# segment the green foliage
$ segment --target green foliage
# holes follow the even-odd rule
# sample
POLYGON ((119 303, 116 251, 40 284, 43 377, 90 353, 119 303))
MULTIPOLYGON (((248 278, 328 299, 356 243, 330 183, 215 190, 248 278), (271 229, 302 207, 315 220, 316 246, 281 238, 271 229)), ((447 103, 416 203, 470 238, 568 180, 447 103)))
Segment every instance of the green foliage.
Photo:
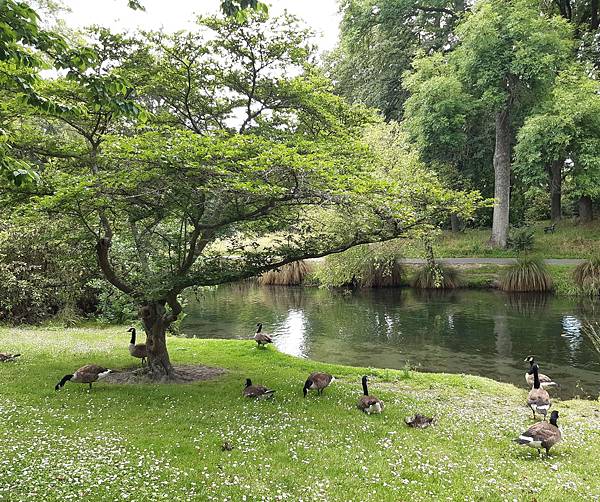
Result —
POLYGON ((418 289, 454 289, 460 287, 463 281, 457 268, 438 263, 434 263, 425 265, 416 270, 411 282, 411 286, 418 289))
POLYGON ((509 292, 519 292, 536 291, 540 292, 552 290, 553 286, 552 279, 545 265, 540 259, 534 258, 519 258, 517 263, 508 267, 501 276, 499 286, 501 290, 509 292))
POLYGON ((103 280, 94 280, 89 284, 94 290, 97 297, 97 302, 95 315, 101 321, 111 324, 125 324, 130 323, 138 317, 138 310, 134 302, 130 296, 120 291, 116 288, 103 280))
POLYGON ((600 196, 600 97, 600 83, 586 75, 586 68, 580 65, 575 65, 560 74, 550 94, 538 107, 535 113, 528 118, 519 132, 515 149, 515 170, 529 186, 546 182, 548 175, 548 167, 554 162, 560 162, 566 183, 563 191, 576 197, 587 196, 594 198, 600 196))
POLYGON ((514 250, 518 252, 529 251, 533 249, 535 241, 534 230, 530 227, 520 227, 512 229, 509 235, 508 242, 507 244, 509 248, 514 250))
POLYGON ((320 285, 327 287, 345 287, 349 286, 366 288, 391 287, 399 286, 405 283, 404 271, 398 260, 401 256, 397 242, 392 241, 388 243, 358 246, 342 253, 328 256, 315 272, 315 276, 320 285))
POLYGON ((583 262, 576 267, 573 272, 573 279, 577 285, 584 294, 592 295, 596 296, 600 294, 600 256, 596 256, 583 262))

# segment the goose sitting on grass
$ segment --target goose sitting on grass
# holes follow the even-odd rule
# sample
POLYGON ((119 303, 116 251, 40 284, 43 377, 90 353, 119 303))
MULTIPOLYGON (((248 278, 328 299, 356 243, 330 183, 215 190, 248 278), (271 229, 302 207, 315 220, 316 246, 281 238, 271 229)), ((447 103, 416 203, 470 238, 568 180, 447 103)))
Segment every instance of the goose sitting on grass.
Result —
POLYGON ((0 362, 9 362, 14 361, 19 357, 22 355, 19 353, 15 354, 5 353, 0 352, 0 362))
POLYGON ((266 387, 259 385, 253 385, 251 379, 247 378, 245 387, 242 393, 244 397, 253 398, 268 398, 272 397, 276 390, 269 389, 266 387))
POLYGON ((543 416, 544 420, 551 405, 550 397, 547 391, 541 387, 539 379, 538 365, 534 364, 530 371, 533 375, 534 379, 533 387, 528 395, 527 402, 533 413, 534 421, 536 413, 537 413, 543 416))
POLYGON ((141 364, 144 365, 148 354, 147 347, 145 343, 136 345, 136 328, 132 327, 127 330, 131 333, 131 339, 128 347, 130 355, 133 357, 141 359, 141 364))
POLYGON ((368 385, 367 387, 368 377, 363 375, 362 380, 363 395, 358 401, 358 408, 364 412, 370 415, 372 413, 380 413, 384 408, 384 404, 381 400, 374 396, 370 396, 368 392, 368 385))
POLYGON ((113 371, 94 364, 89 364, 80 368, 73 374, 66 374, 55 386, 56 391, 60 390, 68 380, 69 382, 89 384, 90 391, 92 387, 92 383, 102 379, 109 375, 113 371))
POLYGON ((558 411, 552 411, 549 422, 540 422, 534 425, 524 432, 516 439, 514 441, 523 446, 528 446, 537 449, 540 456, 542 448, 546 450, 546 456, 549 456, 549 452, 550 448, 562 440, 562 434, 560 428, 558 427, 557 420, 559 415, 558 411))
POLYGON ((254 336, 254 339, 257 343, 258 347, 264 346, 273 342, 271 337, 265 333, 262 333, 262 328, 263 324, 262 323, 258 323, 257 325, 257 329, 254 336))
MULTIPOLYGON (((534 379, 531 369, 535 363, 534 355, 529 355, 524 361, 530 363, 530 371, 526 372, 525 377, 528 387, 531 388, 533 387, 534 379)), ((544 374, 538 373, 538 377, 542 388, 555 387, 561 387, 558 383, 554 381, 548 376, 544 374)))
POLYGON ((303 394, 305 398, 309 390, 317 390, 318 395, 321 395, 326 387, 330 385, 331 382, 335 380, 333 376, 329 374, 321 372, 312 372, 309 376, 304 385, 303 390, 303 394))

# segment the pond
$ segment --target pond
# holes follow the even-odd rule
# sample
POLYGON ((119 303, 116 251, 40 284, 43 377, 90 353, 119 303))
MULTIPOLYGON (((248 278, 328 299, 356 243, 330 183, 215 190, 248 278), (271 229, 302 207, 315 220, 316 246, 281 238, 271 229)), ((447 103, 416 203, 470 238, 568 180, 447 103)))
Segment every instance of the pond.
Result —
POLYGON ((600 394, 600 358, 581 329, 583 320, 600 321, 600 303, 533 294, 508 295, 497 291, 461 290, 445 292, 421 292, 410 289, 376 289, 349 293, 312 288, 264 287, 248 284, 234 284, 203 292, 189 304, 182 328, 186 336, 205 338, 252 338, 257 321, 264 323, 264 330, 273 336, 275 346, 284 353, 315 360, 357 366, 403 369, 407 366, 422 371, 465 373, 485 376, 525 387, 524 374, 528 366, 523 360, 528 354, 535 354, 543 372, 562 384, 557 394, 562 398, 596 396, 600 394))

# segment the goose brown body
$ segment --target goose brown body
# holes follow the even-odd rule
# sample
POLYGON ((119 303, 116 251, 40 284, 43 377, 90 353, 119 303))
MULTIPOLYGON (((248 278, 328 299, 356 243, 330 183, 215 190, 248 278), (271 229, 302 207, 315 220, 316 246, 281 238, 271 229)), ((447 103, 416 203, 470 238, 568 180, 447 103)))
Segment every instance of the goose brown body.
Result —
POLYGON ((549 422, 540 422, 534 425, 520 435, 515 441, 521 445, 536 448, 541 455, 541 449, 546 449, 546 455, 549 455, 550 448, 562 440, 562 434, 557 423, 558 415, 558 411, 553 411, 549 422))
POLYGON ((322 394, 324 389, 334 380, 333 376, 329 374, 321 372, 312 372, 309 376, 305 383, 303 390, 304 397, 306 397, 308 390, 317 390, 317 392, 320 396, 322 394))
POLYGON ((101 366, 93 364, 88 364, 76 370, 73 374, 66 375, 55 385, 55 390, 62 388, 67 381, 78 383, 89 384, 89 388, 92 389, 92 383, 97 381, 105 377, 113 371, 101 366))
POLYGON ((21 354, 17 353, 18 354, 13 354, 0 352, 0 362, 10 362, 21 356, 21 354))
MULTIPOLYGON (((538 373, 538 377, 540 381, 540 385, 542 388, 557 387, 561 387, 558 383, 554 381, 548 376, 542 373, 538 373)), ((534 383, 534 375, 530 372, 535 362, 534 356, 531 355, 526 358, 525 361, 530 363, 530 371, 525 373, 525 377, 528 387, 532 388, 534 383)))
POLYGON ((257 326, 257 330, 254 336, 254 339, 257 343, 258 347, 264 346, 273 342, 271 337, 265 333, 262 332, 262 323, 258 323, 257 326))
POLYGON ((375 413, 380 413, 384 408, 384 403, 378 398, 374 396, 369 395, 368 391, 367 382, 368 381, 367 376, 362 376, 363 395, 358 399, 357 407, 364 412, 368 414, 375 413))
POLYGON ((130 355, 133 357, 141 359, 142 366, 144 364, 148 355, 147 345, 145 343, 141 344, 135 344, 136 338, 136 329, 132 327, 127 331, 131 333, 131 339, 128 348, 130 355))
POLYGON ((253 385, 251 379, 246 379, 246 385, 242 393, 244 397, 253 398, 261 398, 272 397, 276 390, 268 389, 267 387, 260 385, 253 385))
POLYGON ((535 363, 530 371, 533 373, 534 379, 534 385, 528 395, 527 402, 533 413, 533 417, 535 418, 536 413, 540 414, 544 419, 551 405, 550 397, 547 391, 541 387, 538 375, 538 367, 535 363))

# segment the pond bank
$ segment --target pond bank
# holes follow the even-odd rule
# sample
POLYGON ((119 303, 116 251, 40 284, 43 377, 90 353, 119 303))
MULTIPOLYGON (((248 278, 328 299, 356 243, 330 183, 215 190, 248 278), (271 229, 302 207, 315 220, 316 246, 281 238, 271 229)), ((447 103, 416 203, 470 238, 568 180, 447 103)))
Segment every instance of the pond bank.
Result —
POLYGON ((531 424, 530 412, 525 405, 526 390, 480 377, 359 368, 319 363, 284 355, 271 348, 259 351, 252 341, 168 339, 173 360, 180 364, 203 364, 228 370, 215 380, 185 385, 129 385, 97 384, 89 394, 82 385, 68 384, 58 393, 53 390, 55 379, 89 361, 115 368, 131 367, 125 326, 105 329, 0 329, 1 350, 23 352, 21 362, 0 365, 3 393, 0 414, 1 496, 10 500, 126 499, 133 501, 161 498, 211 500, 235 499, 292 500, 445 500, 533 500, 589 501, 600 500, 600 480, 597 475, 597 445, 600 440, 600 415, 597 402, 580 400, 555 402, 566 441, 553 449, 550 459, 538 459, 535 451, 519 447, 510 441, 531 424), (386 402, 383 415, 366 416, 356 409, 362 373, 372 375, 370 391, 386 402), (321 397, 302 398, 301 388, 307 374, 314 370, 329 371, 339 379, 321 397), (255 402, 241 398, 242 381, 248 377, 277 390, 274 400, 255 402), (408 429, 403 418, 416 412, 436 417, 436 426, 423 430, 408 429), (226 441, 233 449, 222 449, 226 441))

